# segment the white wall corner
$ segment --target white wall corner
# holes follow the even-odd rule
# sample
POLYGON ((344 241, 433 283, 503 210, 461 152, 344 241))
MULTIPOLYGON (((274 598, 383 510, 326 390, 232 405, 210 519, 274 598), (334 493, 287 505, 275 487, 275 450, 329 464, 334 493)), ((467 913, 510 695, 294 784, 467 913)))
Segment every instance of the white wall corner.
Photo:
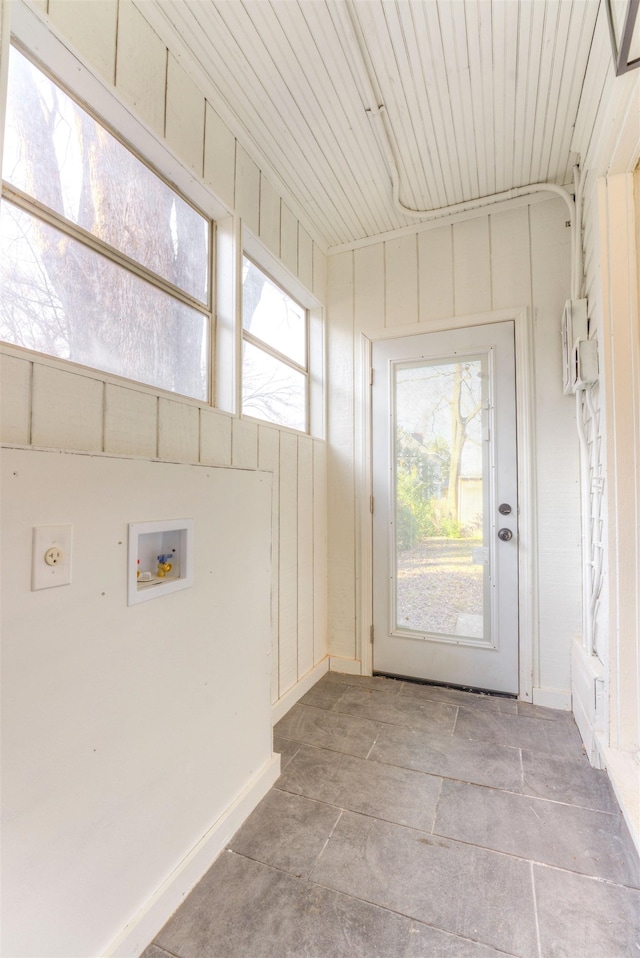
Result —
POLYGON ((254 775, 248 785, 231 805, 212 826, 114 940, 101 953, 107 958, 130 958, 141 953, 152 940, 215 860, 235 833, 269 790, 280 775, 280 754, 273 754, 260 771, 254 775))
POLYGON ((335 656, 331 656, 329 660, 329 671, 358 675, 362 674, 362 668, 361 661, 357 659, 346 658, 335 656))
POLYGON ((291 688, 279 699, 272 706, 272 722, 274 726, 299 700, 329 669, 329 657, 326 656, 310 670, 291 688))
POLYGON ((572 696, 570 691, 557 689, 534 687, 533 690, 532 701, 534 705, 561 710, 571 711, 572 705, 572 696))

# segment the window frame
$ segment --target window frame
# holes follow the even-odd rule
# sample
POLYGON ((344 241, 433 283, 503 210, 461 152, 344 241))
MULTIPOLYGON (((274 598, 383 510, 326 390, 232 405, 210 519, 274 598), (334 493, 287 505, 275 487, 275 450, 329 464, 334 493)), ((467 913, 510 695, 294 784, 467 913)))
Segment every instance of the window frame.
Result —
POLYGON ((282 429, 287 429, 298 434, 309 435, 311 431, 311 416, 310 412, 311 398, 310 340, 311 324, 310 308, 289 292, 284 283, 280 282, 258 262, 256 258, 242 248, 242 269, 246 260, 261 272, 264 277, 300 308, 304 312, 305 334, 305 366, 301 365, 260 338, 244 328, 244 298, 242 294, 239 313, 242 345, 241 354, 241 368, 240 413, 243 418, 282 429), (244 411, 243 391, 244 383, 244 342, 246 342, 304 376, 304 430, 283 423, 256 416, 244 411))
MULTIPOLYGON (((42 352, 5 340, 0 342, 3 349, 21 350, 42 358, 89 371, 101 379, 110 378, 172 397, 202 405, 215 405, 216 371, 216 333, 215 310, 217 291, 217 219, 228 213, 155 135, 151 134, 120 100, 115 91, 107 88, 103 81, 86 68, 67 47, 63 47, 34 13, 19 2, 15 4, 15 21, 9 43, 174 193, 205 220, 208 244, 207 267, 207 303, 203 302, 154 271, 3 179, 1 183, 1 199, 54 228, 141 280, 196 311, 204 317, 207 337, 207 387, 205 396, 194 396, 60 356, 42 352), (86 89, 82 96, 75 90, 80 86, 86 89), (31 42, 21 39, 28 30, 31 42)), ((3 145, 5 113, 3 109, 0 149, 3 145)), ((8 75, 4 75, 4 94, 8 93, 8 75)))

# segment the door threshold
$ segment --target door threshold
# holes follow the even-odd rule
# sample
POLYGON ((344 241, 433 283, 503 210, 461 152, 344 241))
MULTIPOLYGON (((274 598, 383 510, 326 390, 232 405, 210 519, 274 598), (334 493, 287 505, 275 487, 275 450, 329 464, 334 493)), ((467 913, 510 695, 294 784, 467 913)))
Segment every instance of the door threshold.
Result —
POLYGON ((373 675, 404 681, 414 684, 462 691, 480 695, 498 697, 517 700, 517 693, 511 693, 474 687, 439 682, 422 679, 410 676, 406 676, 374 670, 373 675))

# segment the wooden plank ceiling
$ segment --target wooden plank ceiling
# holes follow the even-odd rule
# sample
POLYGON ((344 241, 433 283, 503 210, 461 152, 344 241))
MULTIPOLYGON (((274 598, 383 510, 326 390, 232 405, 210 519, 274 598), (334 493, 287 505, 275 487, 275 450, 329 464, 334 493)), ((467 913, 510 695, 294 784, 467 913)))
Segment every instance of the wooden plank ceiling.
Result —
POLYGON ((398 167, 400 202, 413 209, 432 210, 536 182, 570 183, 576 158, 571 143, 599 7, 599 0, 188 0, 155 0, 163 16, 199 63, 225 110, 237 119, 236 131, 276 175, 329 248, 417 222, 394 206, 381 118, 368 112, 384 105, 389 142, 398 167))

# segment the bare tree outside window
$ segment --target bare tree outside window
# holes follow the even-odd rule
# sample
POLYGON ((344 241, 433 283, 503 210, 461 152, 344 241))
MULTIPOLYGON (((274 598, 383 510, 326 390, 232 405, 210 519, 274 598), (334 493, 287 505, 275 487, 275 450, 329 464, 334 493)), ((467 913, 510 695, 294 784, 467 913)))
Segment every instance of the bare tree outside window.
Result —
POLYGON ((13 47, 11 51, 3 170, 6 178, 0 220, 2 303, 0 307, 0 337, 8 342, 201 399, 209 398, 209 222, 13 47))
POLYGON ((307 352, 308 321, 307 312, 246 257, 243 262, 243 412, 260 419, 303 431, 307 430, 307 405, 308 375, 307 352))

